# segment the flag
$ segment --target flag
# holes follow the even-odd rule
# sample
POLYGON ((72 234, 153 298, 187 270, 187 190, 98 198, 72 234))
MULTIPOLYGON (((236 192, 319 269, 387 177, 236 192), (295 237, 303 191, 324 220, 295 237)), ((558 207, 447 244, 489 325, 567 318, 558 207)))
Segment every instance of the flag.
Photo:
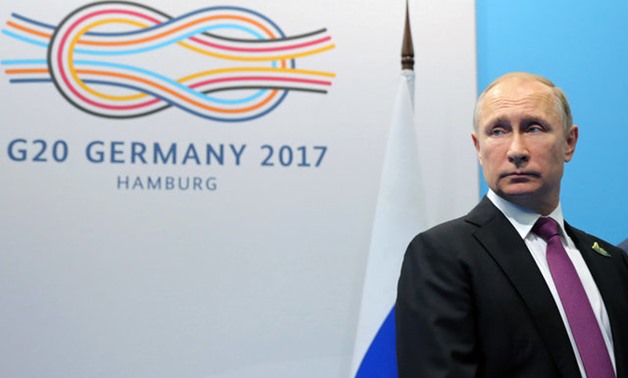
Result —
POLYGON ((384 160, 366 271, 352 364, 352 378, 372 378, 376 377, 389 378, 397 377, 394 310, 397 282, 405 250, 413 236, 424 229, 426 221, 423 189, 413 114, 414 72, 410 70, 404 70, 401 75, 399 88, 396 97, 384 160))

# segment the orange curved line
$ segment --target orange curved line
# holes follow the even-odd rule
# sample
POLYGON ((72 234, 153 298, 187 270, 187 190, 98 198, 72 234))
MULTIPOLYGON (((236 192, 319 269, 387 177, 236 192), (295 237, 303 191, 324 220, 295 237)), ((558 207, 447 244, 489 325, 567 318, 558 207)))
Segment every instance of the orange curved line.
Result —
POLYGON ((258 27, 264 31, 272 38, 275 38, 271 31, 263 25, 256 21, 242 16, 209 16, 204 18, 189 22, 171 30, 167 31, 151 36, 134 40, 117 42, 115 41, 91 41, 89 40, 79 41, 79 44, 99 46, 117 46, 137 44, 154 40, 169 35, 193 25, 208 21, 219 19, 233 19, 248 22, 258 27))
POLYGON ((7 21, 7 25, 19 30, 45 38, 50 39, 52 35, 53 34, 48 34, 17 24, 11 21, 7 21))
POLYGON ((91 74, 114 77, 132 80, 146 84, 150 86, 158 88, 174 96, 194 105, 204 109, 221 113, 242 113, 258 109, 272 100, 277 94, 278 90, 273 90, 266 99, 255 105, 239 109, 223 109, 214 107, 200 103, 192 99, 189 99, 174 91, 157 83, 138 77, 129 75, 96 70, 77 70, 78 73, 87 74, 91 74))
POLYGON ((43 68, 45 69, 8 69, 4 72, 7 74, 45 74, 49 73, 49 69, 43 68))

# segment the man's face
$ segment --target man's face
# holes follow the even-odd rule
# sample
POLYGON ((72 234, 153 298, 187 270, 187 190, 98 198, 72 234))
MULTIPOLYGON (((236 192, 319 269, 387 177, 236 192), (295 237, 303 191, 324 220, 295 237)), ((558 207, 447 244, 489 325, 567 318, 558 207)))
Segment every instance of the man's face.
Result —
POLYGON ((511 202, 545 215, 552 211, 558 205, 564 163, 570 161, 573 155, 578 136, 577 126, 572 126, 565 137, 560 112, 550 88, 539 82, 517 78, 509 78, 493 87, 485 96, 479 108, 478 129, 471 135, 488 185, 497 194, 511 202))

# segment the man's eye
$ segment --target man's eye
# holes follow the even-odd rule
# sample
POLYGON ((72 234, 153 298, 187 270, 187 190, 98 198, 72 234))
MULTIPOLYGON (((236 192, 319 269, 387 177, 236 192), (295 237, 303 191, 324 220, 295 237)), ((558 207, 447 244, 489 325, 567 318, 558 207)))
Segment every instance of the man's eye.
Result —
POLYGON ((491 130, 490 133, 493 136, 500 136, 504 134, 505 134, 505 130, 501 128, 495 128, 491 130))
POLYGON ((545 129, 539 125, 530 125, 532 126, 528 127, 528 132, 532 133, 536 133, 541 132, 545 129))

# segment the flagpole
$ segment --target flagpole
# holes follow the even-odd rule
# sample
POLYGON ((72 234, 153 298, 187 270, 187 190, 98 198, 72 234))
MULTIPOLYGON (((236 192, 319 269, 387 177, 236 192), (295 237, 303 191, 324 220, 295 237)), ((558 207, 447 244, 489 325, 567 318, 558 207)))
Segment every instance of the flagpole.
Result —
POLYGON ((409 11, 409 2, 406 0, 405 17, 405 21, 401 53, 401 74, 406 80, 410 94, 410 99, 412 103, 412 107, 414 108, 414 79, 415 81, 414 66, 415 62, 414 57, 414 51, 410 20, 409 11))
POLYGON ((402 70, 414 70, 414 52, 412 36, 410 22, 409 13, 409 9, 408 0, 406 0, 405 23, 401 55, 401 62, 402 70))

